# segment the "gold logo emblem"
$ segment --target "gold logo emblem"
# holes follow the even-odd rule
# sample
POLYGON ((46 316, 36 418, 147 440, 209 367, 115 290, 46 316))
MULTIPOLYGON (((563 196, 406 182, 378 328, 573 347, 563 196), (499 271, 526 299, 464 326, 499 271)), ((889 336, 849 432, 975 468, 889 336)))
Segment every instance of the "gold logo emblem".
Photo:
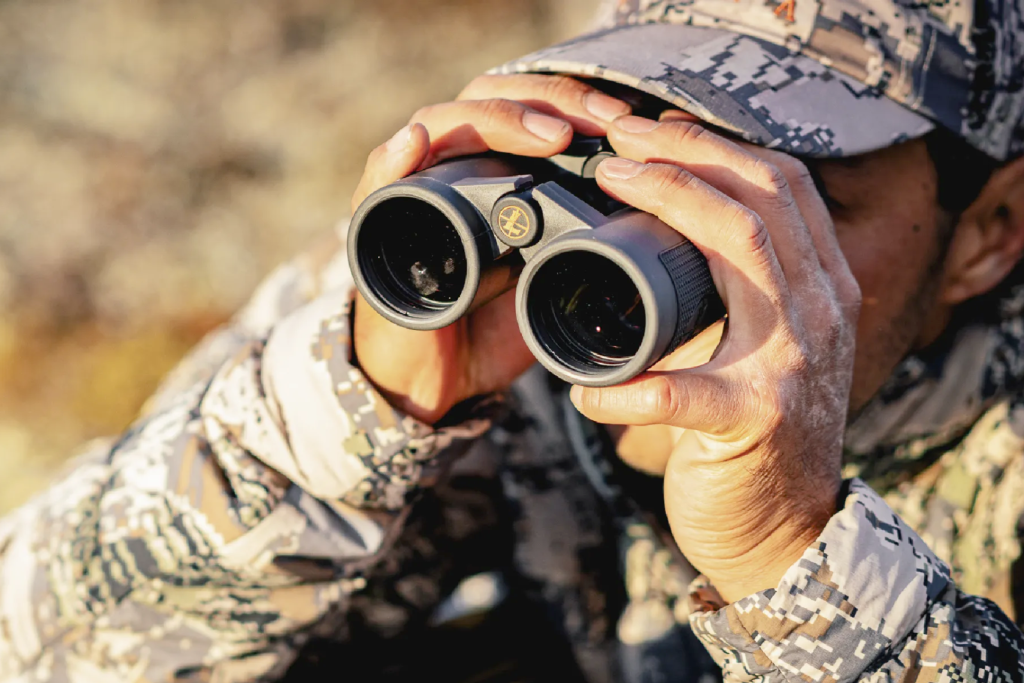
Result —
POLYGON ((499 228, 507 237, 514 240, 519 239, 527 235, 531 226, 529 217, 519 206, 511 205, 504 208, 500 213, 498 218, 499 228))

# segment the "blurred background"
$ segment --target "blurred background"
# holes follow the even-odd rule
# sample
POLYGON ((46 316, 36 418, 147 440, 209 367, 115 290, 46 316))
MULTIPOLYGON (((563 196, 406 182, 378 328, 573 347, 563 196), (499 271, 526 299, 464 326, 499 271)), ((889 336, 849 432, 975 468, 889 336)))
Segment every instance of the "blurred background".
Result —
POLYGON ((229 317, 267 272, 329 231, 344 214, 367 153, 400 127, 420 105, 451 99, 472 77, 494 65, 585 30, 598 0, 0 0, 0 515, 35 492, 80 442, 122 430, 166 371, 206 332, 229 317))

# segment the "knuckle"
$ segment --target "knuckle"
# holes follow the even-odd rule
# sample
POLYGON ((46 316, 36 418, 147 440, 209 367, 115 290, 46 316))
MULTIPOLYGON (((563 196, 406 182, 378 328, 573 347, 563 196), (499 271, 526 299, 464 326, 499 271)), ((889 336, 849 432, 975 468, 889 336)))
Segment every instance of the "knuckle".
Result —
POLYGON ((503 127, 512 124, 521 124, 524 107, 511 100, 500 98, 493 98, 478 101, 475 106, 482 125, 487 128, 503 127))
MULTIPOLYGON (((788 165, 784 158, 774 163, 758 157, 753 157, 743 171, 743 175, 765 195, 769 197, 781 198, 791 196, 790 185, 787 174, 779 165, 788 165)), ((793 163, 799 163, 795 159, 793 163)))
POLYGON ((793 188, 808 187, 814 187, 814 181, 807 165, 800 160, 786 154, 778 153, 772 162, 762 160, 763 168, 759 173, 766 197, 779 211, 801 213, 793 188))
POLYGON ((781 171, 789 186, 804 185, 808 183, 813 184, 813 180, 809 168, 805 163, 798 159, 789 155, 780 155, 778 159, 774 162, 777 168, 781 171))
POLYGON ((810 345, 806 340, 790 334, 781 348, 776 351, 776 368, 784 386, 789 379, 805 377, 811 369, 810 345))
POLYGON ((756 157, 750 164, 746 172, 751 181, 760 191, 765 202, 775 210, 783 213, 797 208, 796 199, 792 192, 787 176, 777 163, 772 163, 756 157))
POLYGON ((654 185, 653 189, 656 194, 662 197, 669 196, 684 189, 694 182, 695 178, 691 173, 677 166, 670 164, 650 164, 647 170, 654 185))
POLYGON ((726 224, 728 233, 731 240, 746 252, 757 253, 766 251, 770 242, 770 237, 766 226, 762 218, 755 212, 737 202, 732 202, 727 211, 731 214, 727 217, 726 224))
POLYGON ((683 146, 694 143, 710 134, 710 131, 705 127, 697 123, 689 121, 676 121, 669 124, 672 144, 679 146, 683 146))
POLYGON ((749 181, 766 192, 776 194, 785 190, 788 184, 785 176, 779 166, 759 157, 751 156, 742 172, 743 176, 749 181))
POLYGON ((661 423, 670 423, 681 411, 681 398, 676 384, 669 376, 656 376, 649 381, 644 394, 645 410, 650 417, 661 423))
POLYGON ((541 75, 537 77, 539 99, 554 103, 562 103, 569 102, 580 103, 591 89, 576 80, 566 76, 551 76, 541 75))

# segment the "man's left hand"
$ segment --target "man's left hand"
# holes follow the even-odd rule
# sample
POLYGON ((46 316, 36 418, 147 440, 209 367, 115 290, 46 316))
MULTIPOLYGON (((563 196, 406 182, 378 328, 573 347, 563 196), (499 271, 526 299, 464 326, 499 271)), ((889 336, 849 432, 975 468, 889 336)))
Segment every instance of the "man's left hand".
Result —
POLYGON ((704 365, 683 370, 673 356, 626 385, 600 389, 574 387, 572 397, 579 410, 597 422, 625 425, 668 425, 679 431, 665 473, 665 502, 674 537, 685 556, 712 581, 722 596, 730 601, 777 585, 782 576, 819 535, 836 510, 842 445, 853 369, 855 331, 860 302, 859 289, 840 250, 829 214, 804 165, 787 155, 733 142, 690 120, 655 122, 631 116, 618 119, 609 129, 608 138, 621 158, 604 161, 597 172, 603 190, 624 202, 655 215, 689 239, 706 255, 715 284, 728 310, 728 325, 713 358, 704 365))

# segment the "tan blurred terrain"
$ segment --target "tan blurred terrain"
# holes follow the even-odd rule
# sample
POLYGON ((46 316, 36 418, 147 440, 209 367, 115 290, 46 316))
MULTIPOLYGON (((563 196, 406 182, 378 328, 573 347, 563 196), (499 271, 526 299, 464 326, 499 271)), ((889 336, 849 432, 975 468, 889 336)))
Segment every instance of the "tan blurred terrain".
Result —
POLYGON ((209 329, 227 318, 274 265, 313 241, 343 217, 367 152, 400 126, 419 105, 451 98, 469 79, 489 67, 584 29, 597 0, 333 0, 6 0, 0 3, 0 513, 22 502, 84 439, 121 431, 164 373, 209 329))

